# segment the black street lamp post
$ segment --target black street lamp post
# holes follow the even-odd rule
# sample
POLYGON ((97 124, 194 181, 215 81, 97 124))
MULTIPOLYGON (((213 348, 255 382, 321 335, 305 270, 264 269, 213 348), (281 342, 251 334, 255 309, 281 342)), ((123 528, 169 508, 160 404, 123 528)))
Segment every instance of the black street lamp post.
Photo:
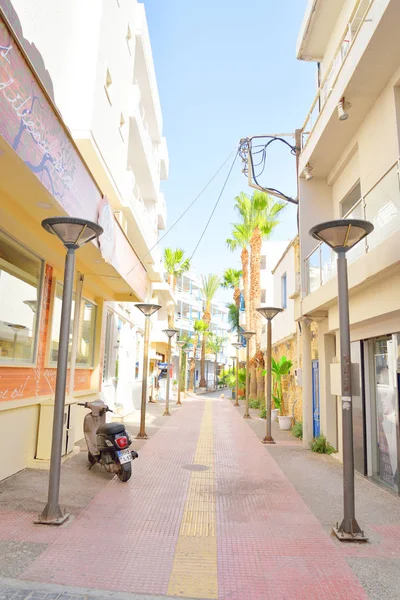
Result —
POLYGON ((45 230, 57 236, 67 249, 65 264, 59 342, 58 352, 52 439, 49 480, 48 501, 46 506, 36 523, 45 524, 60 525, 70 516, 63 512, 59 505, 60 478, 66 385, 68 361, 68 353, 73 287, 75 263, 75 251, 87 243, 98 237, 103 233, 103 229, 99 225, 83 219, 68 217, 55 217, 42 220, 42 225, 45 230))
POLYGON ((278 313, 282 312, 283 309, 279 307, 261 307, 256 309, 263 317, 267 319, 267 353, 266 376, 266 435, 263 439, 262 442, 266 444, 274 444, 275 442, 272 436, 271 419, 272 379, 271 367, 272 343, 272 320, 278 313))
POLYGON ((342 416, 343 448, 343 479, 344 517, 340 526, 337 524, 333 530, 340 541, 368 541, 355 518, 354 463, 353 434, 352 399, 351 362, 349 307, 347 266, 346 253, 373 231, 374 227, 371 222, 355 219, 342 219, 323 223, 315 226, 310 230, 310 234, 316 239, 325 242, 337 255, 338 293, 341 364, 342 416))

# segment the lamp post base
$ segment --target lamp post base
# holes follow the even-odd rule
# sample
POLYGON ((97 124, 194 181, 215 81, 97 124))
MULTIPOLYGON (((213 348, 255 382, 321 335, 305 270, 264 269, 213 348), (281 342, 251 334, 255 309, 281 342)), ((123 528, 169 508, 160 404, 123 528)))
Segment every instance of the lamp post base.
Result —
POLYGON ((54 525, 57 526, 62 525, 70 517, 69 513, 64 513, 58 505, 55 509, 52 509, 47 505, 43 511, 34 522, 34 524, 54 525))
POLYGON ((168 409, 164 411, 163 416, 171 416, 171 415, 168 409))
POLYGON ((145 432, 139 432, 136 437, 136 439, 148 439, 147 433, 145 432))
POLYGON ((243 417, 245 419, 251 419, 251 418, 250 414, 244 414, 243 417))
POLYGON ((266 437, 261 440, 261 442, 264 444, 275 444, 275 442, 273 438, 271 437, 266 437))
POLYGON ((338 524, 337 522, 336 527, 332 527, 332 531, 340 541, 355 542, 367 542, 368 540, 364 533, 360 528, 356 520, 354 519, 350 519, 348 520, 343 520, 339 528, 338 524))
POLYGON ((234 406, 240 406, 238 400, 236 400, 234 404, 234 406))

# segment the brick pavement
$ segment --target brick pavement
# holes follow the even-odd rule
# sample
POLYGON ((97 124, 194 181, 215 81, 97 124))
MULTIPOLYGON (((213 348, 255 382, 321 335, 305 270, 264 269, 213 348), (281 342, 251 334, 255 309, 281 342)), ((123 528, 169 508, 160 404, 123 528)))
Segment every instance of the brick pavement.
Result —
MULTIPOLYGON (((22 571, 21 580, 120 592, 231 600, 365 600, 367 596, 345 558, 280 469, 270 454, 228 399, 201 399, 186 402, 144 446, 134 466, 134 475, 127 485, 115 479, 102 489, 76 518, 59 529, 31 525, 26 515, 14 514, 10 520, 4 519, 4 539, 24 540, 46 545, 44 551, 22 571)), ((397 530, 392 531, 394 545, 397 530)))

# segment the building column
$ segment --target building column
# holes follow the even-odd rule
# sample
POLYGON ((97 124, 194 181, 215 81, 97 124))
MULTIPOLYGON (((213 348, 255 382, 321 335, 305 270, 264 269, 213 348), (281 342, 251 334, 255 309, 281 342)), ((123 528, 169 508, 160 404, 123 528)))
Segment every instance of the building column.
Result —
POLYGON ((312 365, 311 346, 312 334, 310 326, 311 322, 308 318, 304 318, 301 324, 302 330, 302 377, 303 399, 302 398, 303 414, 302 418, 303 424, 303 446, 308 449, 313 438, 313 421, 312 398, 312 365))
POLYGON ((319 362, 320 384, 320 409, 321 431, 326 437, 329 442, 337 449, 337 419, 336 396, 331 393, 331 365, 336 354, 336 349, 335 336, 327 333, 328 327, 328 322, 326 320, 318 324, 318 348, 319 362))

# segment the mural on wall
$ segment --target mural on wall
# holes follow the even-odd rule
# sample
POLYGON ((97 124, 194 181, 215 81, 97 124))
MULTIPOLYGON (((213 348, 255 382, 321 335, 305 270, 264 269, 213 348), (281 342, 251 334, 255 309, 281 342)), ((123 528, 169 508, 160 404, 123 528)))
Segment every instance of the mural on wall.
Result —
MULTIPOLYGON (((46 265, 42 301, 39 329, 39 339, 37 353, 37 360, 36 367, 26 367, 17 369, 13 367, 0 367, 0 401, 7 401, 54 394, 55 390, 56 374, 56 368, 47 368, 48 357, 46 357, 47 337, 50 329, 50 308, 51 292, 53 281, 53 271, 51 265, 46 265)), ((90 389, 91 377, 92 370, 88 369, 76 369, 74 381, 74 390, 78 391, 90 389)))
POLYGON ((98 242, 105 260, 111 264, 136 292, 139 298, 145 298, 147 289, 147 277, 146 272, 134 250, 117 224, 115 218, 106 198, 102 195, 91 176, 85 164, 35 78, 6 25, 0 15, 0 134, 8 143, 54 198, 70 216, 77 216, 96 222, 100 220, 107 225, 105 239, 98 242))

